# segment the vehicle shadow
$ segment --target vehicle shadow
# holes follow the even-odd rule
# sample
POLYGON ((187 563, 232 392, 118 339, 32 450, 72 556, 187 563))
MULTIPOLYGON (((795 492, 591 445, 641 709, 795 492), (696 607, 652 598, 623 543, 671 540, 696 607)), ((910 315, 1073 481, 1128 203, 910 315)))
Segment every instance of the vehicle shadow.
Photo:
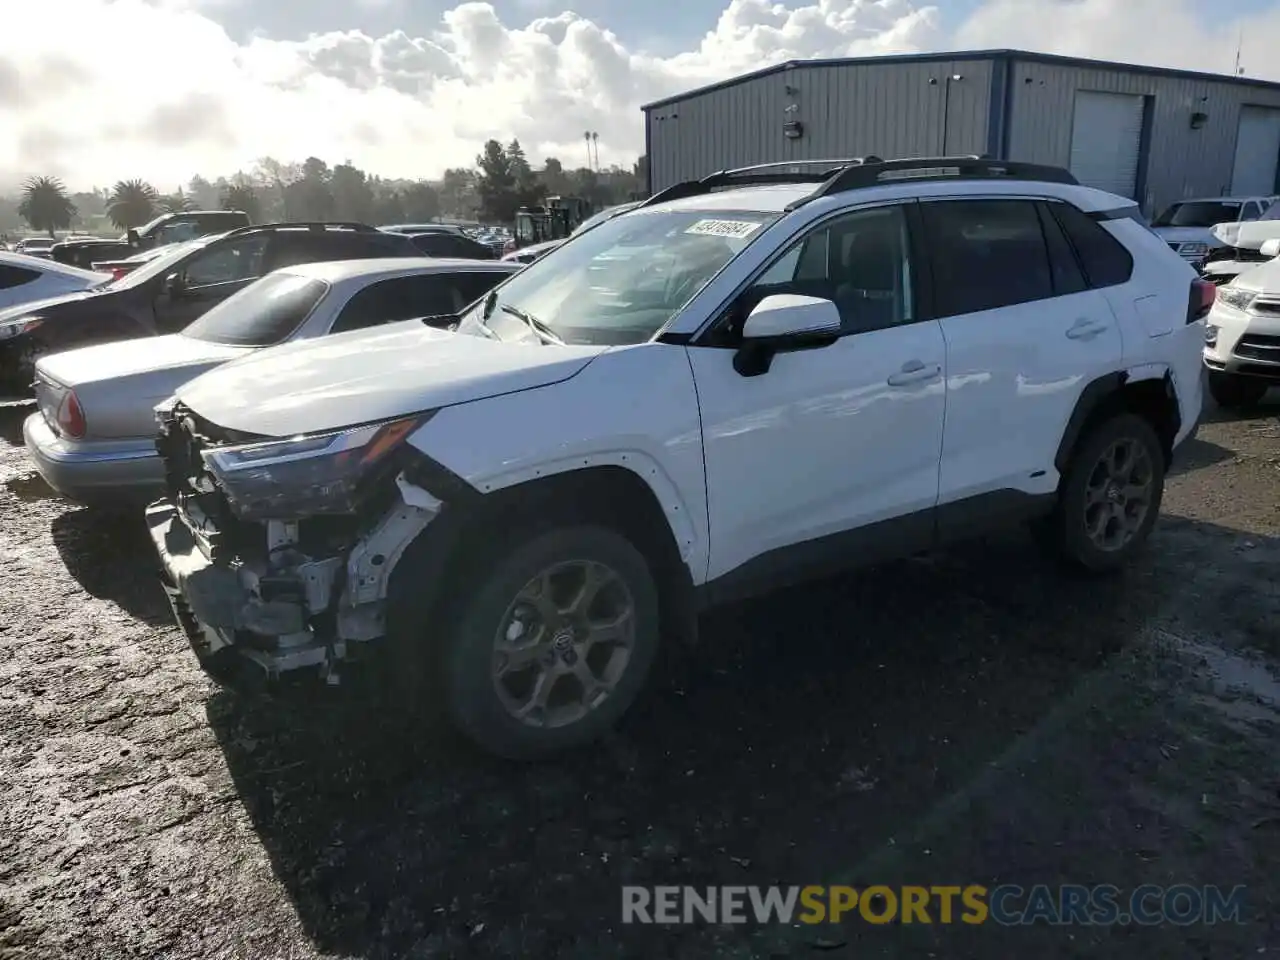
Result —
POLYGON ((700 926, 618 928, 621 885, 818 883, 837 875, 961 786, 1041 721, 1075 685, 1139 635, 1177 597, 1180 569, 1207 552, 1230 564, 1233 532, 1168 517, 1141 563, 1122 576, 1097 580, 1066 576, 1038 556, 1021 533, 997 537, 934 556, 905 561, 721 610, 704 618, 701 650, 677 657, 611 741, 554 763, 518 766, 481 757, 443 729, 406 739, 383 721, 375 700, 363 714, 358 700, 289 705, 219 692, 206 707, 240 796, 305 929, 320 951, 362 956, 694 956, 725 931, 700 926))
POLYGON ((23 445, 23 421, 36 410, 34 403, 13 399, 0 400, 0 440, 16 446, 23 445))
POLYGON ((1272 388, 1259 403, 1243 410, 1222 408, 1206 395, 1202 416, 1202 423, 1219 423, 1242 422, 1280 417, 1280 388, 1272 388))
POLYGON ((108 513, 79 508, 58 515, 51 523, 51 535, 62 562, 75 580, 91 595, 114 602, 131 615, 151 625, 172 625, 172 611, 159 583, 157 560, 139 511, 108 513))
POLYGON ((1169 475, 1174 476, 1213 465, 1236 456, 1233 452, 1215 443, 1196 438, 1184 442, 1177 448, 1169 475))

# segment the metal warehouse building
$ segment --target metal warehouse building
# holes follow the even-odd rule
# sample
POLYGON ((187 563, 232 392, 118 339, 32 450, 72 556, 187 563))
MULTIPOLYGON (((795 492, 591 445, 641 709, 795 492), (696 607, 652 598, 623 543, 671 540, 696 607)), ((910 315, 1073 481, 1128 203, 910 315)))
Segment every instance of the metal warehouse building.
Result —
POLYGON ((644 106, 650 192, 721 169, 758 163, 877 155, 883 158, 975 154, 1069 167, 1081 182, 1137 199, 1149 215, 1180 198, 1229 194, 1262 195, 1280 194, 1280 84, 1239 77, 1162 69, 1009 50, 790 62, 644 106))

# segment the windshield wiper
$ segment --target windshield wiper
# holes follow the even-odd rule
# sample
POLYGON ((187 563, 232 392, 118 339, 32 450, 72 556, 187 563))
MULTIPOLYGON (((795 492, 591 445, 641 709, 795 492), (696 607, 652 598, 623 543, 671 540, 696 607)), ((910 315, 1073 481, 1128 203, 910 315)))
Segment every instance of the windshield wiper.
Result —
POLYGON ((564 341, 545 323, 529 313, 513 306, 505 303, 499 308, 504 312, 516 317, 522 321, 528 326, 545 342, 564 345, 564 341))

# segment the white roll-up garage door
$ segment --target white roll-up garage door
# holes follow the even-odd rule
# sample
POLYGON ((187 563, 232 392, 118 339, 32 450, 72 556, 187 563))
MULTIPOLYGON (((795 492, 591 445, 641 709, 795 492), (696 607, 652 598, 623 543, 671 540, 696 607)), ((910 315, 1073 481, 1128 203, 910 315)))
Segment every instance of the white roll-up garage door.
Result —
POLYGON ((1144 107, 1144 97, 1137 95, 1082 90, 1076 92, 1070 156, 1070 170, 1082 184, 1131 198, 1135 196, 1139 163, 1144 107))
POLYGON ((1280 160, 1280 110, 1253 106, 1243 106, 1239 122, 1231 191, 1234 196, 1267 196, 1276 193, 1277 165, 1280 160))

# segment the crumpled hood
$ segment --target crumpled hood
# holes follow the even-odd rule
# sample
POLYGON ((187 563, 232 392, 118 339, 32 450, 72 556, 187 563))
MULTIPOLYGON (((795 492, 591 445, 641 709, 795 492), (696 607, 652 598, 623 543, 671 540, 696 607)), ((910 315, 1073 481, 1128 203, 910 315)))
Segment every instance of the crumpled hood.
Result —
POLYGON ((607 347, 543 345, 537 340, 509 342, 439 330, 413 319, 363 331, 354 331, 270 348, 220 367, 185 384, 175 396, 207 421, 232 430, 280 438, 391 418, 563 381, 575 375, 607 347))
POLYGON ((100 295, 103 291, 99 288, 68 293, 40 300, 23 303, 4 309, 0 311, 0 322, 32 315, 39 315, 44 311, 54 308, 60 309, 71 304, 100 295))
POLYGON ((1233 246, 1244 249, 1258 250, 1265 241, 1273 239, 1280 239, 1280 220, 1261 220, 1240 224, 1233 246))

